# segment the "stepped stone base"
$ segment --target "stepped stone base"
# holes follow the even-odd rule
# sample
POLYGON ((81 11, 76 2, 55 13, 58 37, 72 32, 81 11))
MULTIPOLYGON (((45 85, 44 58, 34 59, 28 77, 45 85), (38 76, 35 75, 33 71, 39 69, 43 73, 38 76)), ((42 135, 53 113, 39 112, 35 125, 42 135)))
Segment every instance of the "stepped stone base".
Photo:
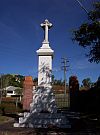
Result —
POLYGON ((27 121, 26 119, 24 124, 24 121, 22 124, 22 122, 25 118, 23 117, 19 118, 19 123, 14 123, 14 127, 23 127, 38 128, 50 128, 54 127, 61 128, 71 128, 71 125, 70 125, 68 120, 64 114, 58 113, 39 113, 37 114, 33 114, 29 116, 31 116, 30 118, 27 114, 28 117, 26 117, 27 121))

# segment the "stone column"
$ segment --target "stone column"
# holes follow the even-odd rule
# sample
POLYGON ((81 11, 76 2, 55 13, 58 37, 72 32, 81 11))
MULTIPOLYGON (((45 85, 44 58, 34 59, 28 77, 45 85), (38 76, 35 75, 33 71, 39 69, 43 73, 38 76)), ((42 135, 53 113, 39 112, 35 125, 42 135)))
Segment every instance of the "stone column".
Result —
POLYGON ((51 27, 52 25, 47 19, 44 21, 45 22, 41 24, 41 26, 44 30, 44 41, 42 43, 42 47, 38 50, 37 51, 37 55, 39 56, 38 65, 38 85, 51 85, 51 80, 52 82, 51 78, 52 68, 52 60, 54 51, 53 51, 49 45, 48 36, 48 31, 51 27))

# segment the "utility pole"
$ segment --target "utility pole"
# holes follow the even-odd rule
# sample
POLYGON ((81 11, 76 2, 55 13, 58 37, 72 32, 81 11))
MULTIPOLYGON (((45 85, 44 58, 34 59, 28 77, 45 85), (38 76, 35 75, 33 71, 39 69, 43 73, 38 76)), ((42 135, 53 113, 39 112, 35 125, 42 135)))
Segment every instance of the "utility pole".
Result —
POLYGON ((66 85, 66 77, 67 67, 70 67, 66 65, 68 64, 66 63, 70 62, 66 59, 68 58, 61 58, 62 60, 62 62, 63 66, 62 64, 61 68, 64 72, 64 83, 65 89, 64 93, 65 97, 64 97, 66 102, 67 104, 67 108, 71 107, 70 106, 70 96, 69 89, 67 92, 66 85), (66 100, 67 100, 68 101, 66 101, 66 100))
POLYGON ((70 62, 66 59, 68 58, 61 58, 62 60, 61 64, 62 62, 63 65, 61 67, 61 68, 64 72, 64 83, 65 89, 64 93, 66 96, 66 77, 67 67, 70 67, 66 65, 68 64, 66 63, 70 62))

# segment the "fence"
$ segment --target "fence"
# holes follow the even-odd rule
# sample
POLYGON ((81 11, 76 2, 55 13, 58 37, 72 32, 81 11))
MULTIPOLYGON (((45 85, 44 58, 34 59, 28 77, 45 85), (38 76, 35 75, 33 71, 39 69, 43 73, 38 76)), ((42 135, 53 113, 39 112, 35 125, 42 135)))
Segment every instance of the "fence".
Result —
POLYGON ((70 100, 69 93, 65 94, 67 95, 63 94, 55 94, 55 98, 57 106, 57 108, 69 108, 70 106, 70 100))

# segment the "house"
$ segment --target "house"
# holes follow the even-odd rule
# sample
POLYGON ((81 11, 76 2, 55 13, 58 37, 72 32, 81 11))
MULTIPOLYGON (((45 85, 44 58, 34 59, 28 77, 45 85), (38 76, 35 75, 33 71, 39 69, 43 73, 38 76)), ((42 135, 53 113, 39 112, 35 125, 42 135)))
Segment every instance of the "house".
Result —
POLYGON ((17 88, 18 89, 22 89, 21 88, 12 86, 9 86, 5 88, 6 93, 6 97, 12 97, 20 95, 16 93, 17 88))

